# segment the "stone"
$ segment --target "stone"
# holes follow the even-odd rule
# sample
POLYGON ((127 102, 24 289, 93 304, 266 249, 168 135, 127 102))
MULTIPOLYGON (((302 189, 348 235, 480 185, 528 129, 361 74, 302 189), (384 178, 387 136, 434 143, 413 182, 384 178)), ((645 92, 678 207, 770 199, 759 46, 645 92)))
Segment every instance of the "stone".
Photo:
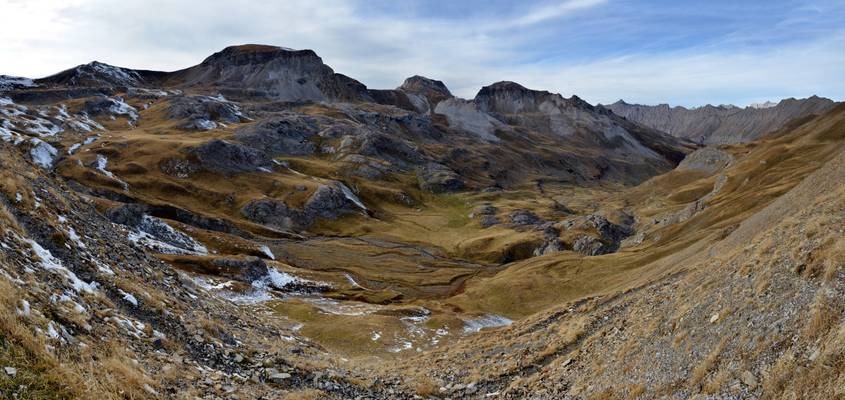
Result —
POLYGON ((751 371, 745 370, 740 376, 740 380, 747 386, 751 389, 755 389, 758 384, 757 378, 755 376, 751 371))
POLYGON ((286 381, 291 378, 291 374, 290 374, 286 372, 278 372, 269 376, 268 379, 272 382, 278 384, 282 384, 286 381))
POLYGON ((420 189, 434 193, 456 192, 465 188, 465 184, 459 175, 447 166, 437 163, 429 163, 418 169, 417 176, 420 189))
POLYGON ((17 373, 17 369, 13 367, 4 367, 4 370, 7 375, 11 377, 15 377, 17 373))
POLYGON ((593 256, 605 254, 609 252, 605 247, 605 244, 600 240, 590 235, 580 235, 575 240, 572 246, 573 250, 582 254, 589 256, 593 256))

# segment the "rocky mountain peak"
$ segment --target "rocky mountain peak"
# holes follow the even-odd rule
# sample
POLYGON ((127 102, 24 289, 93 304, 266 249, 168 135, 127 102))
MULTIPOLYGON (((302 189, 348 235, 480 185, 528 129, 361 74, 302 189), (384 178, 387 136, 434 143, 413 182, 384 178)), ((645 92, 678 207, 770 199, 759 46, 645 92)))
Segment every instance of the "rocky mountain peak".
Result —
POLYGON ((454 97, 443 82, 418 75, 414 75, 406 79, 396 90, 405 93, 418 110, 426 112, 435 108, 437 104, 444 100, 449 99, 454 97))
POLYGON ((296 50, 284 47, 255 44, 246 44, 227 47, 220 51, 211 55, 204 60, 200 65, 257 65, 266 64, 276 60, 281 60, 283 61, 296 59, 301 60, 306 63, 311 63, 318 68, 324 65, 322 60, 313 50, 296 50))
POLYGON ((453 97, 447 86, 441 81, 432 79, 418 75, 414 75, 406 79, 398 89, 401 90, 413 93, 425 94, 430 93, 435 93, 447 97, 453 97))
POLYGON ((134 87, 142 85, 144 80, 139 72, 131 69, 119 67, 97 61, 93 61, 89 63, 80 65, 51 76, 37 80, 37 82, 42 83, 72 86, 95 87, 134 87))
POLYGON ((572 107, 594 109, 591 105, 576 96, 566 99, 559 94, 546 91, 533 90, 511 81, 501 81, 481 88, 474 100, 480 108, 487 111, 505 114, 512 114, 522 112, 534 112, 539 110, 541 106, 546 107, 572 107))
POLYGON ((355 80, 334 72, 313 50, 297 50, 274 46, 249 44, 228 47, 208 57, 199 65, 174 73, 174 77, 180 85, 197 86, 212 86, 250 95, 260 95, 286 101, 322 101, 333 100, 354 101, 371 99, 364 85, 355 80))

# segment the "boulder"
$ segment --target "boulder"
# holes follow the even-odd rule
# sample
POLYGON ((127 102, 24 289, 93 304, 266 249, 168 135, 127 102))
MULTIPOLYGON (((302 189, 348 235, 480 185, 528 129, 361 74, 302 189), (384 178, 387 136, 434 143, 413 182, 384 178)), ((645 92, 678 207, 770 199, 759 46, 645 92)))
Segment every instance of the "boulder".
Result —
POLYGON ((523 209, 519 209, 512 212, 508 215, 509 220, 515 225, 519 226, 523 226, 538 225, 544 222, 544 221, 531 211, 523 209))
POLYGON ((582 254, 589 256, 593 256, 605 254, 610 252, 601 240, 591 235, 580 235, 575 240, 572 246, 573 250, 582 254))
POLYGON ((417 176, 419 185, 421 189, 434 193, 455 192, 465 188, 465 184, 459 175, 451 169, 444 165, 437 163, 429 163, 418 170, 417 176))
POLYGON ((285 203, 279 200, 268 198, 249 201, 241 210, 241 214, 248 220, 277 229, 286 230, 301 229, 310 224, 306 214, 300 210, 288 207, 285 203))
POLYGON ((247 257, 242 259, 236 258, 220 258, 212 260, 212 264, 219 269, 218 274, 222 276, 245 282, 252 282, 262 278, 268 276, 268 268, 264 261, 257 257, 247 257))

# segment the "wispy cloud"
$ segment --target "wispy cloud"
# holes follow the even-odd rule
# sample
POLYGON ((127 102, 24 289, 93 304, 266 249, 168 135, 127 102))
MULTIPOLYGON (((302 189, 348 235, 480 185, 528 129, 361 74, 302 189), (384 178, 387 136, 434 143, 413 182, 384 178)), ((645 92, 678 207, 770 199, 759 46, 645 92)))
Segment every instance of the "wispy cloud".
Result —
POLYGON ((558 3, 540 6, 532 9, 523 15, 517 17, 506 23, 503 24, 502 28, 520 27, 539 23, 559 18, 579 10, 588 8, 603 4, 608 0, 569 0, 558 3))
POLYGON ((380 8, 366 0, 288 0, 280 4, 255 0, 234 3, 222 0, 191 1, 125 0, 119 3, 103 0, 69 0, 60 4, 45 0, 0 0, 0 73, 41 77, 93 59, 128 67, 167 70, 185 68, 230 44, 264 43, 316 50, 332 68, 377 88, 395 87, 406 77, 417 73, 445 81, 456 94, 471 98, 481 86, 500 80, 514 80, 530 87, 580 96, 592 102, 611 102, 619 98, 644 103, 666 102, 689 105, 704 103, 740 103, 816 93, 839 99, 845 98, 844 68, 845 6, 834 0, 816 1, 811 8, 802 2, 742 2, 715 0, 694 5, 634 0, 552 0, 517 2, 469 0, 457 4, 443 1, 442 7, 415 0, 380 8))

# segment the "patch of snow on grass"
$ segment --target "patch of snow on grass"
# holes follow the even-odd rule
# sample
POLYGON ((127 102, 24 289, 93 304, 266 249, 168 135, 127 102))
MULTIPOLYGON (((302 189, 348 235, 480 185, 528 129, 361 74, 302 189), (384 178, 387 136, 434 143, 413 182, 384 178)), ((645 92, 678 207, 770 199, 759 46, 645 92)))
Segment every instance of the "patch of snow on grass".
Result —
POLYGON ((513 321, 505 317, 493 314, 487 314, 482 316, 464 321, 464 332, 467 333, 478 332, 483 329, 511 325, 513 321))
POLYGON ((346 198, 351 201, 357 206, 366 212, 367 208, 364 204, 352 191, 352 190, 342 183, 339 183, 340 188, 346 198))
POLYGON ((130 303, 131 304, 135 307, 139 306, 138 305, 138 301, 136 297, 130 293, 124 291, 120 289, 118 289, 123 299, 130 303))
POLYGON ((264 245, 262 245, 260 249, 266 256, 272 260, 274 260, 276 259, 274 255, 268 246, 264 245))
POLYGON ((87 293, 95 293, 97 285, 96 282, 87 283, 78 278, 75 273, 74 273, 63 266, 61 260, 56 258, 46 249, 45 249, 33 240, 27 239, 23 239, 29 244, 36 255, 40 260, 40 264, 43 269, 55 272, 67 278, 70 282, 73 289, 78 293, 84 292, 87 293))
POLYGON ((51 169, 53 166, 54 160, 58 153, 57 149, 42 140, 32 137, 31 142, 33 146, 30 151, 30 155, 34 163, 46 169, 51 169))

